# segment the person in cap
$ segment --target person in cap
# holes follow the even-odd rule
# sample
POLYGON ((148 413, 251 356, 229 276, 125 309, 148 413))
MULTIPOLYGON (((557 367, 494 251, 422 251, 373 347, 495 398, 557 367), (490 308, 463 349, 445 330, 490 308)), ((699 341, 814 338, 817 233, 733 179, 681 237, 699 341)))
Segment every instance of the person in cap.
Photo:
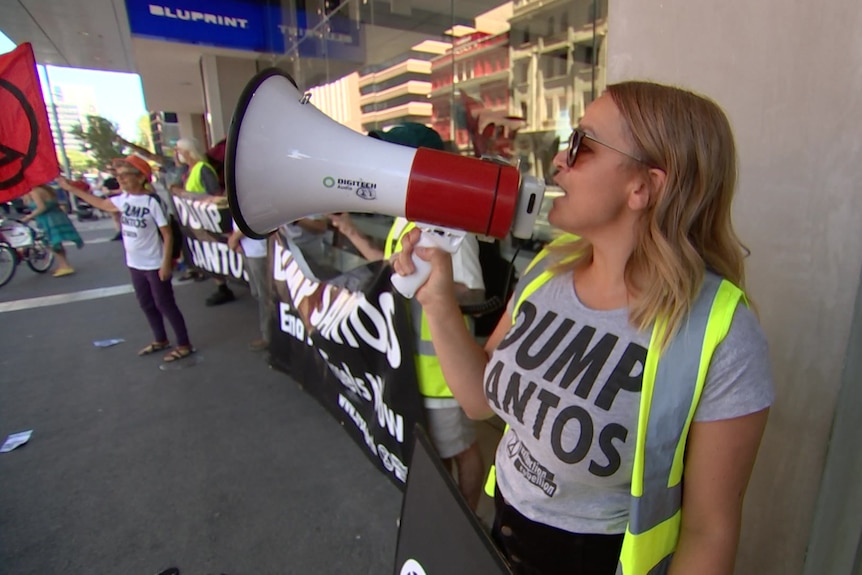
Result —
MULTIPOLYGON (((56 193, 49 186, 37 186, 30 191, 26 197, 31 212, 22 218, 21 222, 35 221, 36 225, 43 231, 47 243, 54 255, 57 266, 52 277, 63 277, 76 273, 67 260, 63 242, 72 242, 80 249, 84 243, 74 225, 64 210, 60 206, 56 193)), ((83 181, 77 180, 69 183, 77 189, 89 190, 89 185, 83 181)))
POLYGON ((164 362, 174 362, 188 357, 195 351, 190 341, 184 318, 176 302, 171 282, 173 270, 172 250, 173 242, 181 240, 173 237, 166 209, 150 186, 152 171, 150 165, 138 156, 132 155, 115 161, 116 175, 123 192, 110 198, 101 198, 77 188, 65 179, 59 179, 62 188, 97 208, 110 213, 120 213, 126 261, 139 304, 147 319, 153 334, 153 341, 137 353, 142 356, 169 349, 170 345, 165 327, 165 318, 170 324, 176 337, 176 346, 163 356, 164 362))
MULTIPOLYGON (((470 507, 475 511, 479 502, 484 471, 474 424, 466 415, 449 389, 429 340, 425 317, 417 301, 412 299, 416 352, 416 369, 420 393, 423 397, 430 437, 445 466, 451 471, 453 460, 456 464, 459 489, 470 507)), ((372 261, 388 258, 400 248, 401 238, 416 225, 401 217, 396 218, 389 232, 385 247, 381 249, 359 230, 348 214, 329 214, 330 219, 341 234, 352 243, 365 258, 372 261)), ((453 282, 463 301, 483 299, 485 288, 479 258, 479 246, 474 234, 467 234, 453 257, 453 282)), ((444 149, 443 141, 437 132, 427 126, 416 123, 404 123, 383 131, 372 131, 368 136, 388 142, 415 148, 424 147, 440 150, 444 149)))

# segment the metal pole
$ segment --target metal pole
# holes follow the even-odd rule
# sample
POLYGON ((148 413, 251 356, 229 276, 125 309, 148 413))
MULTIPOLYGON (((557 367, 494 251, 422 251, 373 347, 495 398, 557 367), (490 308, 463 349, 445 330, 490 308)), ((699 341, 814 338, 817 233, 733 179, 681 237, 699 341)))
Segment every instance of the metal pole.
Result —
POLYGON ((71 169, 69 160, 66 152, 62 129, 59 123, 56 107, 53 96, 53 91, 51 85, 47 66, 42 66, 48 90, 48 98, 53 120, 57 130, 58 139, 66 177, 71 179, 71 169))

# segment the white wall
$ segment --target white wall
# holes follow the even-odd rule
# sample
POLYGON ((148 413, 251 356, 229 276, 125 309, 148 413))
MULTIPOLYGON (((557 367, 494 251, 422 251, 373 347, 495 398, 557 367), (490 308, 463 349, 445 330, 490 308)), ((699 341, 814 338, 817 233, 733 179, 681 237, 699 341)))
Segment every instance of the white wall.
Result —
POLYGON ((740 157, 740 187, 735 212, 736 228, 753 253, 748 262, 749 291, 755 300, 770 343, 778 394, 748 494, 737 574, 784 575, 801 573, 813 518, 842 371, 862 261, 862 152, 862 2, 846 0, 824 3, 772 0, 753 2, 714 0, 611 0, 609 18, 609 83, 635 77, 680 84, 710 95, 724 107, 734 126, 740 157))

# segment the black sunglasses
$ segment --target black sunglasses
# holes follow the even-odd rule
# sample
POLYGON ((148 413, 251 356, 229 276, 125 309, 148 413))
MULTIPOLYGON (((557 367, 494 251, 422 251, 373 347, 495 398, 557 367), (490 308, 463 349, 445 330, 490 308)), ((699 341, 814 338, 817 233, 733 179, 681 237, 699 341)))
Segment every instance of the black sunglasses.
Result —
POLYGON ((572 167, 575 163, 580 146, 584 139, 588 139, 593 142, 600 145, 617 152, 631 159, 648 166, 647 162, 641 159, 615 147, 605 143, 587 134, 580 129, 575 128, 571 134, 568 145, 566 161, 568 167, 572 167))

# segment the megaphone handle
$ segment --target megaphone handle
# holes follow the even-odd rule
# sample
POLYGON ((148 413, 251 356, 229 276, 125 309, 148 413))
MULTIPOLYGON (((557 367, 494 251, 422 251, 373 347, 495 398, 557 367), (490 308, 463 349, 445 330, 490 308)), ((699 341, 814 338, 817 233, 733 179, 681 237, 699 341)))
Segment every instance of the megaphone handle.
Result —
MULTIPOLYGON (((423 231, 416 246, 425 247, 435 247, 453 254, 457 251, 466 234, 463 230, 458 230, 423 224, 418 225, 423 231)), ((396 273, 392 274, 391 281, 396 290, 408 299, 412 298, 429 277, 432 269, 431 263, 418 257, 414 252, 411 257, 415 268, 414 273, 408 276, 403 276, 396 273)))
POLYGON ((409 299, 413 297, 418 290, 425 282, 428 278, 431 272, 431 263, 418 257, 415 253, 411 257, 416 271, 410 275, 404 276, 393 272, 391 279, 394 288, 405 297, 409 299))

